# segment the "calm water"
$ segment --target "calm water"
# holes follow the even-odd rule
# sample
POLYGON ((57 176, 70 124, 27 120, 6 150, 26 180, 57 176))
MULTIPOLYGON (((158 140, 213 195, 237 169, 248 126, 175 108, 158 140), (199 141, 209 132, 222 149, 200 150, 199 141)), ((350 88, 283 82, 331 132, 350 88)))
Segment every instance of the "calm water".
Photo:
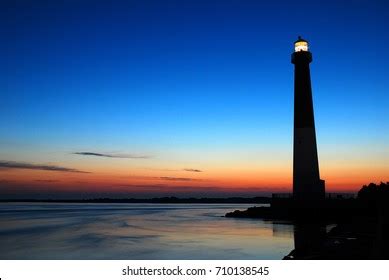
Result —
POLYGON ((244 209, 254 205, 212 204, 112 204, 10 203, 0 203, 0 259, 280 259, 293 249, 293 226, 286 224, 275 224, 261 220, 235 219, 221 217, 227 212, 237 209, 244 209))

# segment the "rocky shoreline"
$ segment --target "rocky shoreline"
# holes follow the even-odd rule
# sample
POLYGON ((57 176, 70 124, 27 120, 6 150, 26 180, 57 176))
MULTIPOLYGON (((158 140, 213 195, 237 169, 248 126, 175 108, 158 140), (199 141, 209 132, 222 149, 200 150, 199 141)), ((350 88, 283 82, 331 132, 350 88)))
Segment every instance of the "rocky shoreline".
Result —
POLYGON ((340 219, 329 219, 315 220, 312 216, 301 219, 290 219, 290 215, 275 215, 272 211, 271 207, 257 207, 250 208, 245 211, 235 211, 231 213, 227 213, 225 217, 234 218, 242 218, 289 221, 295 225, 294 239, 296 248, 284 257, 285 260, 304 259, 333 259, 337 260, 346 259, 389 259, 388 224, 388 219, 367 215, 355 215, 346 220, 344 217, 340 219), (326 233, 326 226, 335 222, 335 226, 326 233))
POLYGON ((295 249, 285 256, 284 260, 304 259, 321 260, 328 259, 335 260, 360 259, 364 260, 371 259, 389 259, 389 183, 379 185, 371 184, 362 188, 356 199, 334 200, 329 200, 303 207, 291 199, 271 201, 271 207, 252 207, 242 211, 237 210, 226 214, 226 218, 243 218, 286 221, 292 222, 295 228, 294 233, 295 249), (334 224, 335 226, 327 231, 327 225, 334 224))

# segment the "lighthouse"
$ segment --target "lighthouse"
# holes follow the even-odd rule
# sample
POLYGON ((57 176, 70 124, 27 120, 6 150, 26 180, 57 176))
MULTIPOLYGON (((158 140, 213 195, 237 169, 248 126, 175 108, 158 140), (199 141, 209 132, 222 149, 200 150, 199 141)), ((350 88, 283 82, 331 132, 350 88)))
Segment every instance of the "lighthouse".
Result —
POLYGON ((310 73, 310 64, 312 61, 312 55, 309 49, 308 42, 299 36, 297 41, 294 44, 294 49, 291 60, 295 67, 294 72, 294 132, 293 155, 293 198, 298 202, 310 204, 318 201, 324 199, 325 195, 325 181, 320 179, 315 127, 312 92, 310 73))

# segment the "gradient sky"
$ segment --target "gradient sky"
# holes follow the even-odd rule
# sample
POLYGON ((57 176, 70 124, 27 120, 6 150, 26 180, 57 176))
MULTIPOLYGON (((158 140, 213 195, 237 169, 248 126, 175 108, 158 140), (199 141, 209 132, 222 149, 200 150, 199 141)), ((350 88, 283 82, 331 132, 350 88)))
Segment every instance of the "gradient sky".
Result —
POLYGON ((209 1, 197 0, 163 1, 159 0, 99 1, 66 0, 60 1, 33 1, 7 0, 0 3, 1 55, 0 76, 0 196, 5 197, 73 197, 124 196, 145 197, 165 195, 196 196, 258 195, 278 191, 290 191, 292 183, 293 67, 290 60, 294 42, 299 34, 309 41, 313 57, 311 72, 321 177, 325 179, 328 191, 357 191, 362 185, 370 182, 389 181, 389 64, 388 1, 245 1, 239 0, 209 1))

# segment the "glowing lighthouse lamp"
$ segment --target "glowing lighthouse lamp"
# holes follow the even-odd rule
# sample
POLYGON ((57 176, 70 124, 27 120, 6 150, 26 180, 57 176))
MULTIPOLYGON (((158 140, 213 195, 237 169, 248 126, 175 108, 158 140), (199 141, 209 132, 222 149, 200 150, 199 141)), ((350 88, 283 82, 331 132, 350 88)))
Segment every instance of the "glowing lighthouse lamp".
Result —
POLYGON ((302 51, 307 52, 308 50, 308 42, 305 40, 300 37, 302 36, 298 36, 298 40, 296 41, 294 45, 295 47, 295 52, 300 52, 302 51))

